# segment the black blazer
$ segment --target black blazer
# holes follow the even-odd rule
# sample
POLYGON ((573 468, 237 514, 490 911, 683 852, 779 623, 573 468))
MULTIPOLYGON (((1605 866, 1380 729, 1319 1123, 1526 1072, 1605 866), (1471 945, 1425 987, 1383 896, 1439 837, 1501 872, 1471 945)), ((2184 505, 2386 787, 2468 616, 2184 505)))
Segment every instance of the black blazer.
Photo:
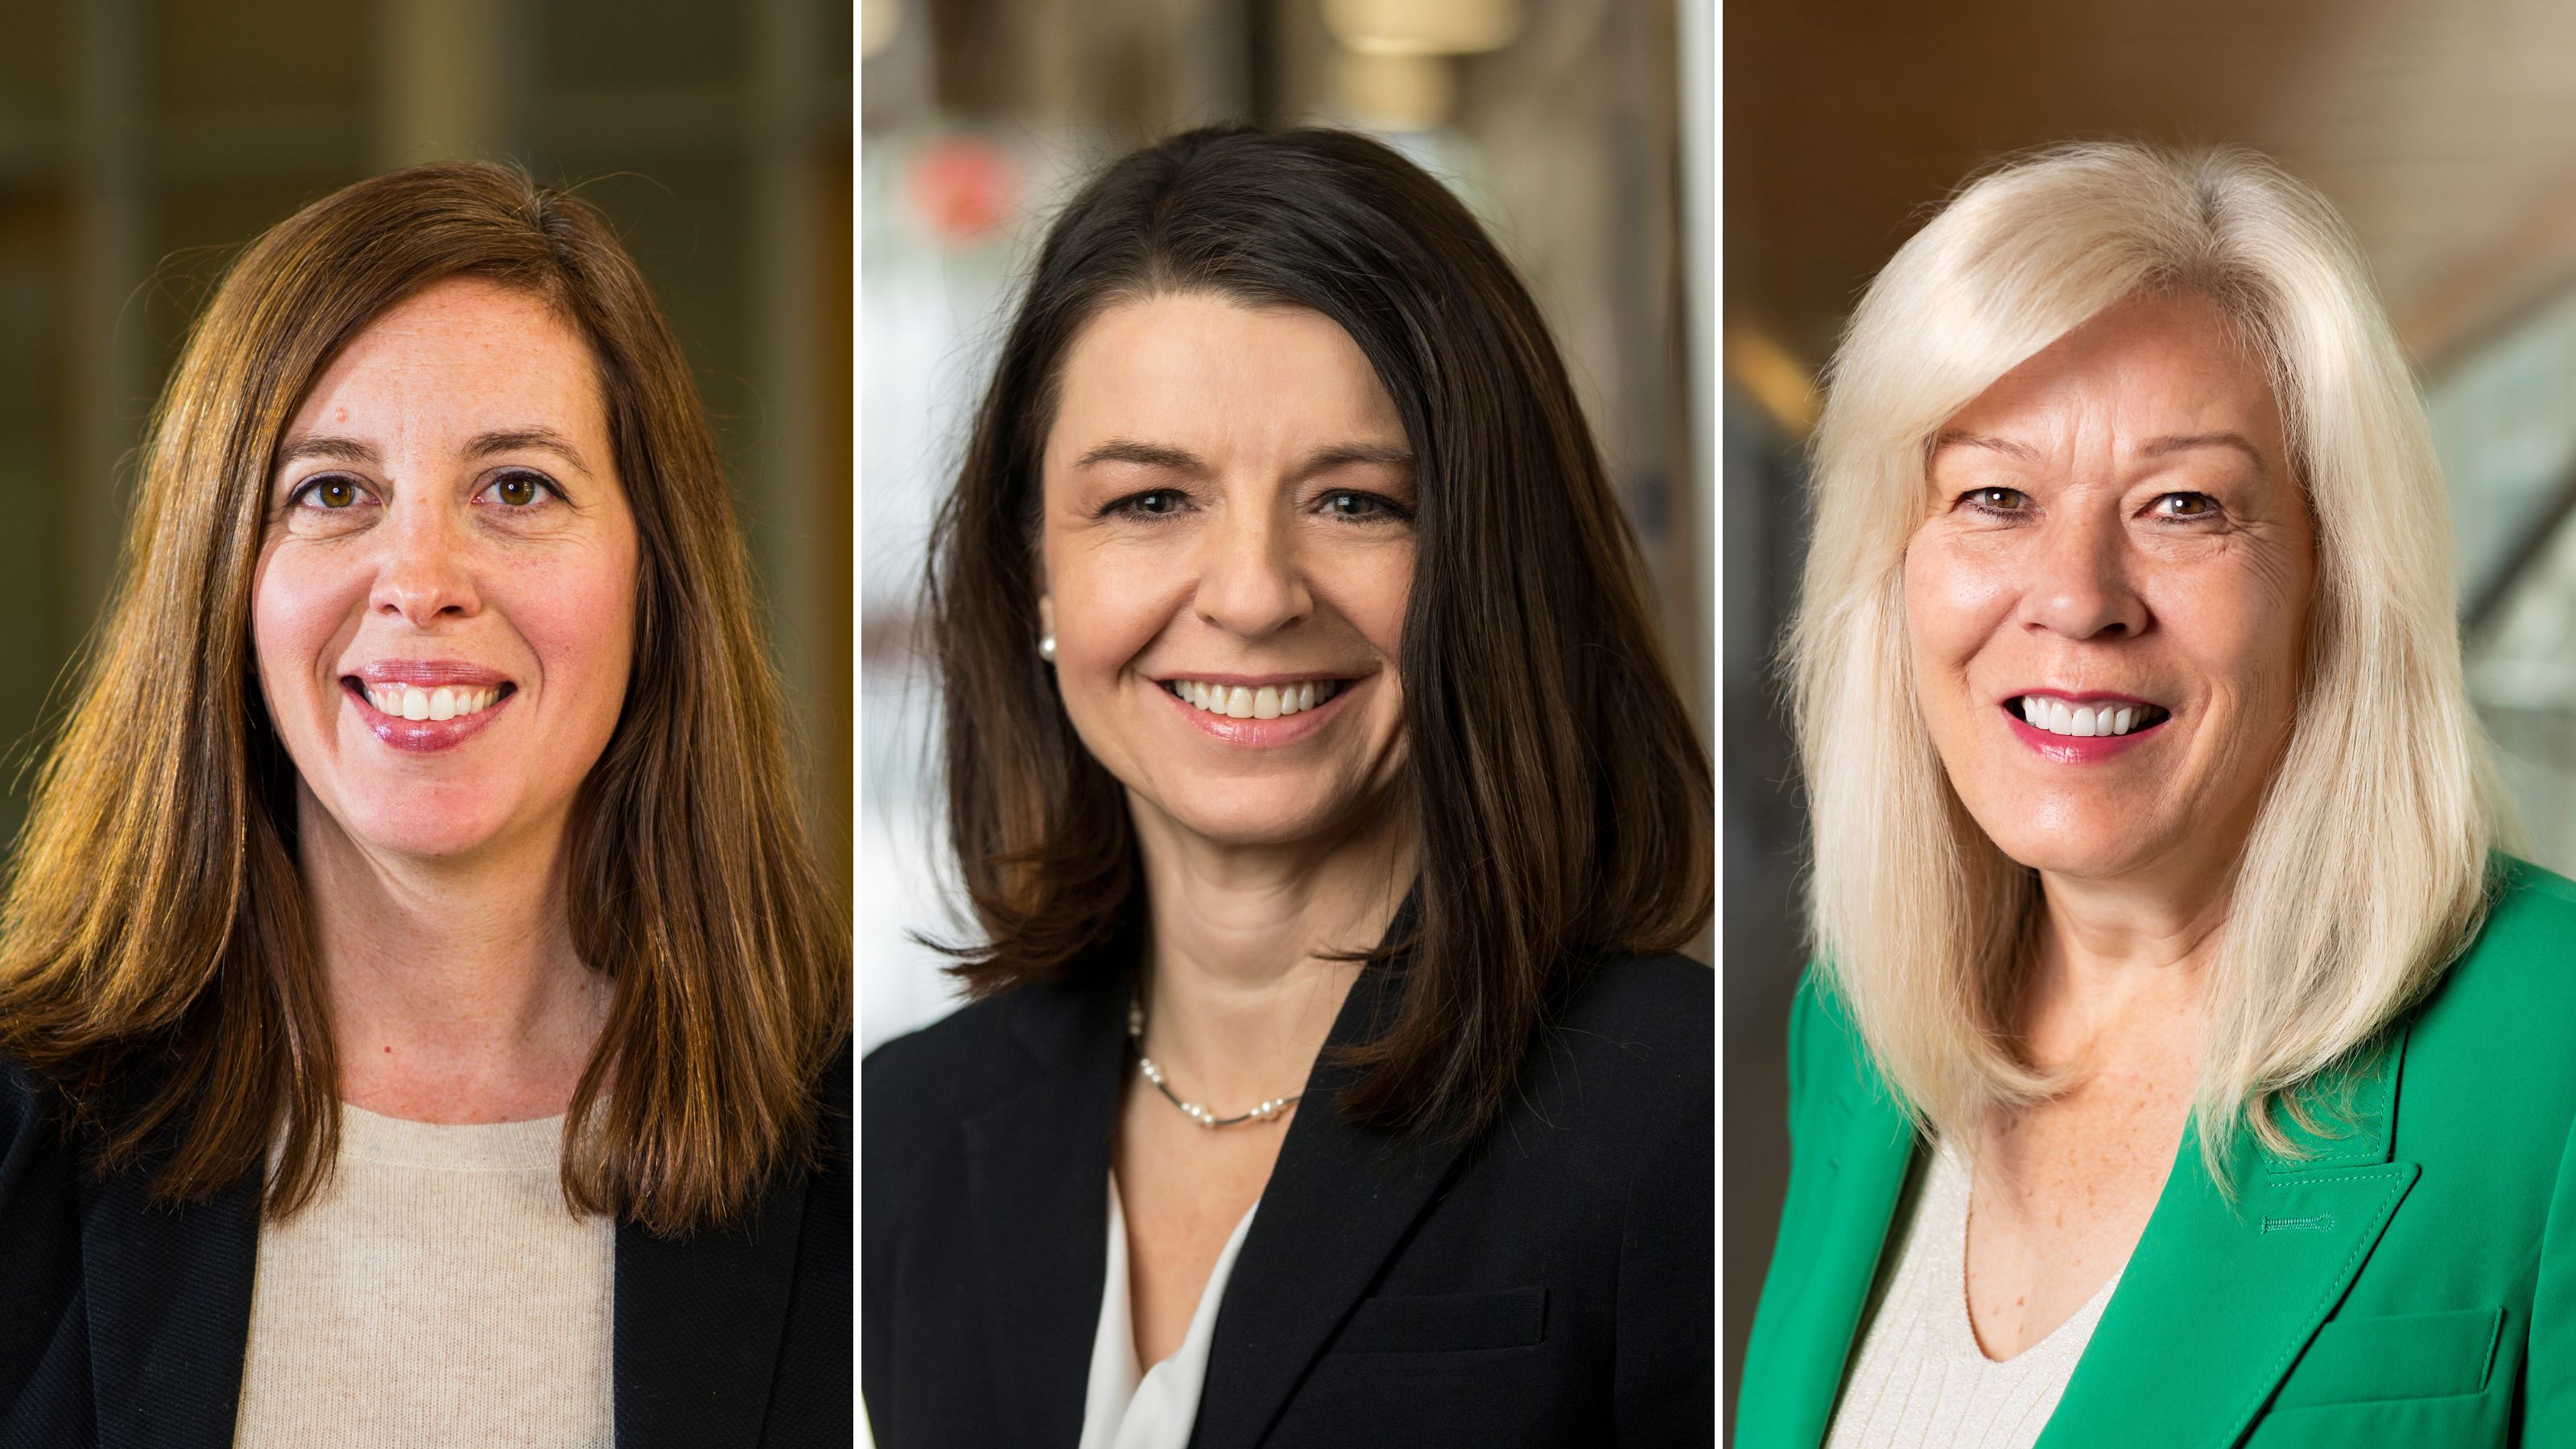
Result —
MULTIPOLYGON (((1221 1301, 1192 1445, 1197 1449, 1369 1445, 1450 1446, 1707 1445, 1714 1442, 1714 974, 1696 961, 1618 958, 1582 973, 1529 1050, 1512 1103, 1473 1143, 1412 1140, 1344 1123, 1331 1100, 1349 1076, 1320 1056, 1221 1301)), ((1024 986, 873 1051, 862 1065, 862 1388, 881 1449, 1071 1448, 1078 1440, 1105 1271, 1111 1130, 1130 1063, 1122 1025, 1131 965, 1099 958, 1062 987, 1024 986)), ((1389 972, 1370 967, 1353 988, 1328 1041, 1359 1041, 1391 988, 1389 972)))
MULTIPOLYGON (((146 1171, 132 1167, 103 1178, 85 1171, 58 1125, 61 1098, 14 1064, 0 1062, 0 1449, 219 1449, 232 1443, 247 1336, 258 1228, 259 1168, 217 1201, 176 1211, 146 1204, 146 1171)), ((612 1336, 614 1436, 618 1449, 848 1444, 854 1419, 851 1391, 851 1057, 845 1048, 823 1078, 825 1168, 773 1189, 746 1230, 665 1241, 627 1222, 616 1227, 612 1336)))

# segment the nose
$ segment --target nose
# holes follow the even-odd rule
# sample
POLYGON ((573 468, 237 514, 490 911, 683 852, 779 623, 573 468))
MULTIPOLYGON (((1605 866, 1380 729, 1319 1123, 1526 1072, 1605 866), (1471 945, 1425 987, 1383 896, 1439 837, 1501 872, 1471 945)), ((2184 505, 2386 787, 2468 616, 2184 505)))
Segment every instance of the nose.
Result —
POLYGON ((2127 542, 2115 509, 2062 513, 2042 526, 2021 598, 2024 627, 2076 640, 2135 637, 2148 623, 2146 604, 2133 579, 2127 542))
POLYGON ((1312 612, 1312 597, 1295 554, 1290 530, 1264 509, 1223 509, 1201 554, 1194 609, 1210 625, 1247 638, 1263 638, 1291 625, 1312 612))
POLYGON ((463 535, 463 525, 432 499, 416 496, 398 500, 380 537, 385 540, 369 602, 370 611, 380 617, 401 620, 421 629, 470 617, 479 612, 480 602, 467 556, 470 540, 463 535))

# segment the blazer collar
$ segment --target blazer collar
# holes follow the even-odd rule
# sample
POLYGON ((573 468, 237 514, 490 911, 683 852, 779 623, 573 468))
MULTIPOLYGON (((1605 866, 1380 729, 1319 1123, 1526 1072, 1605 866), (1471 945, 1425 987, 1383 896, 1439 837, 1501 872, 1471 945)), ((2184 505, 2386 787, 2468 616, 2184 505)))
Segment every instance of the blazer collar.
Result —
POLYGON ((2316 1125, 2285 1124, 2301 1156, 2273 1157, 2245 1138, 2231 1156, 2232 1203, 2201 1167, 2198 1132, 2188 1132, 2167 1186, 2040 1443, 2041 1449, 2132 1446, 2220 1449, 2236 1444, 2296 1358, 2341 1299, 2419 1174, 2418 1164, 2393 1159, 2394 1109, 2408 1031, 2402 1022, 2358 1059, 2324 1075, 2304 1101, 2315 1103, 2316 1125))
POLYGON ((979 1370, 1006 1404, 996 1421, 1025 1427, 1028 1442, 1074 1443, 1080 1436, 1091 1352, 1105 1280, 1111 1138, 1125 1066, 1124 1008, 1132 970, 1133 950, 1105 952, 1069 985, 1020 987, 1001 1003, 1013 1034, 1034 1061, 1025 1086, 961 1124, 968 1183, 965 1206, 979 1247, 982 1306, 995 1359, 979 1370))
MULTIPOLYGON (((107 1175, 81 1172, 82 1260, 98 1449, 224 1449, 232 1444, 247 1351, 264 1163, 213 1201, 173 1208, 149 1202, 150 1159, 107 1175)), ((772 1192, 747 1230, 660 1240, 628 1221, 617 1225, 613 1317, 613 1424, 620 1449, 751 1446, 760 1438, 795 1274, 808 1183, 801 1178, 772 1192)))
POLYGON ((151 1203, 147 1192, 157 1164, 150 1157, 104 1177, 81 1169, 82 1266, 95 1421, 100 1449, 225 1449, 233 1442, 246 1349, 264 1164, 255 1164, 236 1184, 212 1201, 175 1208, 151 1203))
POLYGON ((1801 1309, 1780 1319, 1779 1338, 1764 1359, 1783 1375, 1784 1399, 1792 1382, 1807 1391, 1784 1407, 1782 1444, 1812 1446, 1823 1444, 1880 1261, 1889 1244, 1894 1217, 1917 1142, 1914 1126, 1895 1094, 1865 1067, 1826 1108, 1819 1141, 1824 1144, 1824 1171, 1828 1178, 1826 1218, 1817 1236, 1818 1249, 1793 1300, 1801 1309))
POLYGON ((748 1224, 729 1232, 661 1239, 628 1219, 617 1223, 612 1308, 613 1433, 619 1449, 747 1449, 761 1442, 797 1272, 806 1205, 815 1179, 800 1174, 771 1189, 748 1224))
MULTIPOLYGON (((1337 1063, 1338 1049, 1370 1041, 1392 1015, 1401 992, 1401 968, 1371 966, 1353 985, 1317 1060, 1219 1307, 1193 1446, 1197 1449, 1250 1449, 1262 1439, 1336 1330, 1349 1315, 1443 1182, 1463 1148, 1453 1136, 1417 1137, 1351 1125, 1337 1112, 1338 1096, 1358 1075, 1337 1063)), ((1390 929, 1390 938, 1409 928, 1409 905, 1390 929)))
MULTIPOLYGON (((2232 1203, 2202 1167, 2197 1126, 2187 1130, 2158 1203, 2039 1444, 2039 1449, 2146 1449, 2232 1446, 2344 1293, 2418 1174, 2417 1164, 2392 1160, 2394 1109, 2408 1030, 2402 1021, 2353 1062, 2325 1074, 2305 1099, 2320 1106, 2314 1125, 2283 1124, 2302 1155, 2280 1158, 2242 1140, 2231 1159, 2232 1203)), ((1847 1084, 1824 1136, 1834 1183, 1820 1247, 1801 1295, 1807 1310, 1784 1322, 1774 1362, 1832 1368, 1798 1377, 1816 1391, 1791 1409, 1782 1443, 1819 1446, 1825 1438, 1918 1141, 1901 1106, 1872 1071, 1847 1084)))

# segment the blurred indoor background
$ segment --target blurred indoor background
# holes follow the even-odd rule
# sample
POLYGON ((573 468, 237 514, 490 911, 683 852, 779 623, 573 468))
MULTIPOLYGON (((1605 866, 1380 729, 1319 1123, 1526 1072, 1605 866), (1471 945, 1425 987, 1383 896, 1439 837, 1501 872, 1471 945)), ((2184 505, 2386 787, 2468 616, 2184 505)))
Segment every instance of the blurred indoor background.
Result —
POLYGON ((1711 339, 1711 38, 1700 0, 862 0, 862 706, 864 714, 859 869, 862 1048, 927 1022, 955 1003, 919 933, 953 942, 970 934, 943 888, 939 789, 930 750, 937 716, 913 641, 928 522, 949 481, 1025 267, 1055 210, 1091 172, 1128 149, 1190 126, 1231 121, 1341 124, 1375 132, 1448 181, 1483 219, 1530 284, 1560 341, 1616 484, 1644 543, 1667 645, 1705 728, 1710 716, 1711 339))
POLYGON ((546 182, 574 182, 613 218, 666 308, 708 401, 766 594, 774 643, 791 689, 806 791, 835 880, 848 879, 851 784, 852 10, 838 0, 161 0, 0 0, 0 620, 0 840, 24 818, 27 760, 69 662, 95 624, 129 510, 139 432, 189 322, 238 248, 310 200, 383 169, 450 156, 517 160, 546 182))
POLYGON ((2434 7, 2397 0, 2109 0, 2084 6, 1997 0, 1933 7, 1859 0, 1732 0, 1725 12, 1722 656, 1725 1022, 1725 1370, 1730 1416, 1744 1336, 1772 1243, 1786 1170, 1783 1026, 1804 950, 1796 886, 1802 817, 1771 658, 1802 555, 1801 447, 1817 407, 1812 383, 1861 287, 1967 172, 2004 151, 2075 137, 2125 135, 2178 144, 2241 143, 2262 150, 2325 191, 2356 229, 2425 388, 2459 526, 2460 613, 2471 684, 2538 861, 2576 871, 2576 8, 2540 0, 2465 0, 2434 7))

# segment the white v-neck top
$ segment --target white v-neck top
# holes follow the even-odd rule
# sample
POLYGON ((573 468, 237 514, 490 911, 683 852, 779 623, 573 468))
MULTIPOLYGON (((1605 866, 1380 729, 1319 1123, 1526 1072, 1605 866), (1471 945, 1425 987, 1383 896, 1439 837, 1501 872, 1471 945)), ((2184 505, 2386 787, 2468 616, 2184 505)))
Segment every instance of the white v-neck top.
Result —
POLYGON ((442 1125, 395 1119, 343 1104, 340 1153, 324 1191, 298 1215, 260 1225, 235 1443, 269 1449, 375 1444, 573 1449, 606 1449, 612 1438, 614 1220, 570 1212, 558 1186, 563 1118, 479 1125, 442 1125))
POLYGON ((1127 1234, 1114 1174, 1110 1175, 1107 1268, 1091 1360, 1079 1449, 1185 1449, 1195 1424, 1218 1309, 1232 1269, 1259 1205, 1258 1199, 1233 1229, 1209 1276, 1179 1349, 1149 1370, 1140 1371, 1134 1344, 1129 1287, 1127 1234))
POLYGON ((1826 1449, 2030 1449, 2051 1417, 2126 1266, 2116 1272, 2075 1314, 2037 1343, 2006 1361, 1990 1360, 1976 1341, 1967 1306, 1964 1268, 1971 1180, 1963 1164, 1946 1149, 1935 1151, 1915 1195, 1892 1271, 1883 1274, 1874 1311, 1848 1371, 1826 1449))

